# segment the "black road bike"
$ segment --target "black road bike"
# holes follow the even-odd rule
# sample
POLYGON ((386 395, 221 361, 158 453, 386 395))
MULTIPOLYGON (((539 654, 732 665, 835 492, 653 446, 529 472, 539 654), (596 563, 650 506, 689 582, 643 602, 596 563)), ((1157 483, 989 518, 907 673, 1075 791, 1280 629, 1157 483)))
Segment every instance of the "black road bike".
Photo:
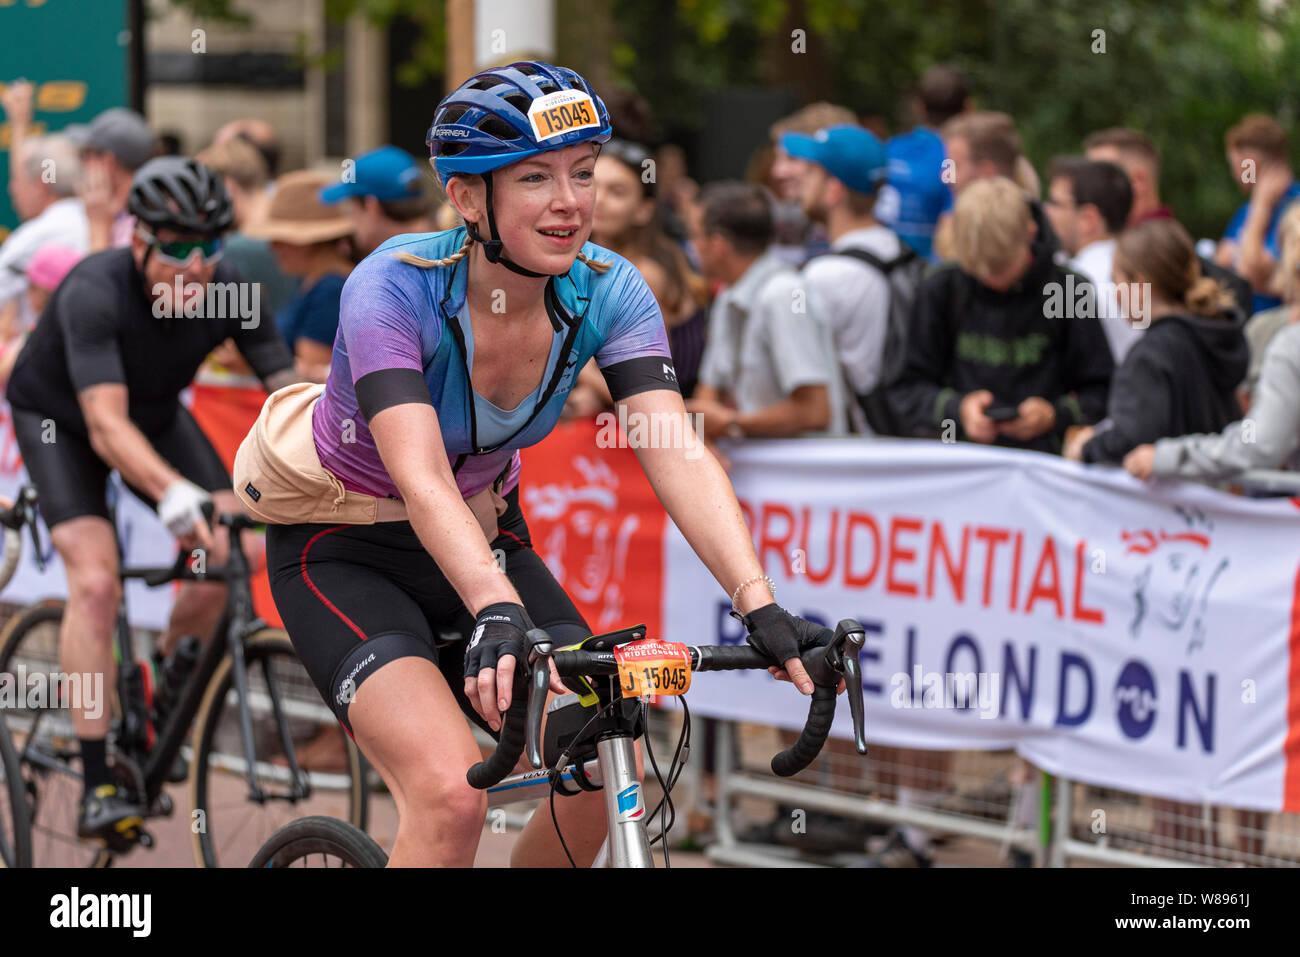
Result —
MULTIPOLYGON (((301 804, 314 796, 328 798, 328 810, 364 831, 368 811, 367 767, 359 751, 322 702, 283 629, 270 628, 254 614, 249 565, 239 533, 259 525, 241 514, 216 516, 216 522, 229 530, 231 545, 226 565, 206 568, 201 551, 180 552, 171 566, 127 568, 119 560, 120 578, 158 587, 173 581, 226 582, 228 602, 214 634, 199 652, 165 716, 155 713, 150 668, 134 659, 124 586, 114 637, 119 677, 104 706, 112 709, 108 759, 118 784, 144 811, 144 819, 173 814, 173 800, 163 789, 181 760, 187 761, 194 863, 208 867, 230 862, 237 842, 257 842, 302 813, 301 804), (343 771, 315 771, 302 768, 297 751, 332 725, 337 730, 345 758, 343 771)), ((58 641, 65 603, 52 600, 36 603, 11 619, 0 634, 0 681, 12 680, 21 688, 43 683, 50 693, 37 700, 26 694, 26 706, 6 709, 5 716, 17 750, 22 801, 32 829, 32 860, 36 866, 110 866, 113 858, 154 842, 143 826, 99 844, 78 840, 76 826, 82 786, 78 741, 68 708, 70 679, 60 671, 58 641)), ((22 490, 16 528, 29 525, 42 571, 44 566, 34 519, 35 489, 22 490)))

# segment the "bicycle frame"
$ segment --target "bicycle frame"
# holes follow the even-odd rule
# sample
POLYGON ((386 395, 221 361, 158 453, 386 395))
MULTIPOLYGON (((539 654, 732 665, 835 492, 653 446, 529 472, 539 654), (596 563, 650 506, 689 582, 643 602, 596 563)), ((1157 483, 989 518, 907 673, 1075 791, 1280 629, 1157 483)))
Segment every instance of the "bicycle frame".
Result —
MULTIPOLYGON (((121 580, 140 579, 156 584, 163 573, 172 572, 165 580, 175 579, 222 582, 228 585, 227 603, 218 624, 181 691, 177 705, 157 734, 156 742, 141 768, 146 798, 151 805, 166 783, 166 777, 179 752, 206 690, 226 653, 232 657, 232 676, 237 698, 240 733, 250 800, 263 804, 269 797, 258 784, 247 671, 244 653, 244 638, 264 625, 254 614, 248 563, 237 528, 230 528, 231 545, 226 565, 200 575, 187 571, 182 558, 171 568, 121 568, 121 580)), ((290 787, 286 800, 301 800, 311 796, 311 783, 299 766, 275 678, 269 671, 265 678, 277 729, 289 765, 290 787)), ((135 667, 124 593, 118 609, 116 637, 121 665, 118 670, 119 702, 129 701, 128 668, 135 667)), ((131 742, 127 752, 135 751, 139 742, 131 742)))
MULTIPOLYGON (((649 868, 654 867, 647 827, 648 812, 644 805, 641 782, 637 778, 632 734, 617 733, 597 741, 597 769, 579 771, 576 765, 570 764, 560 773, 561 781, 574 785, 576 775, 581 773, 589 784, 595 787, 603 786, 608 830, 607 836, 592 867, 649 868)), ((486 791, 489 809, 529 800, 548 798, 550 793, 549 769, 543 768, 512 775, 486 791)))

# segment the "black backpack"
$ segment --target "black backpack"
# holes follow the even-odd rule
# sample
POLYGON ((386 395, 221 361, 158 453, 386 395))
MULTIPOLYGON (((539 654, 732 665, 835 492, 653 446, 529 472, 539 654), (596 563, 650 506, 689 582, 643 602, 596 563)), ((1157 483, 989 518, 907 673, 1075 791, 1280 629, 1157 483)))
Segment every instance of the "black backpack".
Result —
POLYGON ((875 388, 866 396, 853 396, 874 433, 883 436, 896 436, 908 434, 902 418, 888 398, 889 389, 900 380, 905 369, 908 337, 917 290, 930 264, 900 241, 902 250, 896 258, 886 262, 867 250, 856 248, 839 249, 827 254, 849 257, 868 264, 885 276, 889 286, 889 304, 879 378, 875 388))

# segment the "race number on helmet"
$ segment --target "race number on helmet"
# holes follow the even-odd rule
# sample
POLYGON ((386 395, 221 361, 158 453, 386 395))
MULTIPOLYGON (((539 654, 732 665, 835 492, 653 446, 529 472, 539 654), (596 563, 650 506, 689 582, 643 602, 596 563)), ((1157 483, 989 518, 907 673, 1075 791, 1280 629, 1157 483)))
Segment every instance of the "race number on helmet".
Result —
POLYGON ((426 141, 443 185, 453 175, 487 173, 545 151, 562 149, 585 141, 604 143, 613 134, 606 106, 581 76, 572 70, 537 61, 523 61, 477 74, 448 95, 440 103, 426 141))

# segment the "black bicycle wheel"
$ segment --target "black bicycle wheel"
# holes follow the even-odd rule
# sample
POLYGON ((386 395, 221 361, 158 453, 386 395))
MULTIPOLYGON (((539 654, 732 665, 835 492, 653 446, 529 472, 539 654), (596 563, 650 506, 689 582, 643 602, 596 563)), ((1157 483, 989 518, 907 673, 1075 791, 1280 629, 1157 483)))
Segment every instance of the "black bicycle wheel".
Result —
MULTIPOLYGON (((13 744, 4 715, 0 712, 0 867, 9 868, 32 867, 31 836, 26 790, 18 756, 13 744)), ((0 683, 8 679, 0 674, 0 683)))
POLYGON ((361 830, 343 821, 323 816, 312 816, 295 821, 277 831, 260 849, 249 864, 250 868, 319 867, 384 868, 387 863, 387 855, 377 843, 361 830))
POLYGON ((260 803, 250 799, 232 660, 228 655, 211 678, 196 716, 190 777, 193 843, 196 865, 211 867, 248 857, 250 841, 255 848, 288 823, 308 811, 331 814, 364 831, 369 819, 365 764, 360 753, 329 710, 295 654, 285 631, 264 628, 245 641, 245 656, 256 761, 256 781, 267 797, 260 803), (294 757, 312 785, 308 804, 290 796, 291 773, 272 708, 272 701, 278 701, 288 729, 294 757))
MULTIPOLYGON (((94 867, 108 864, 105 850, 80 840, 76 832, 82 785, 78 740, 67 703, 50 692, 61 685, 51 677, 61 672, 59 661, 59 633, 64 607, 61 601, 44 601, 31 606, 9 620, 0 636, 0 680, 12 680, 27 690, 15 707, 6 710, 6 720, 19 761, 19 782, 22 787, 31 834, 30 862, 39 867, 94 867)), ((112 703, 105 707, 115 707, 116 696, 113 689, 102 689, 112 703)))

